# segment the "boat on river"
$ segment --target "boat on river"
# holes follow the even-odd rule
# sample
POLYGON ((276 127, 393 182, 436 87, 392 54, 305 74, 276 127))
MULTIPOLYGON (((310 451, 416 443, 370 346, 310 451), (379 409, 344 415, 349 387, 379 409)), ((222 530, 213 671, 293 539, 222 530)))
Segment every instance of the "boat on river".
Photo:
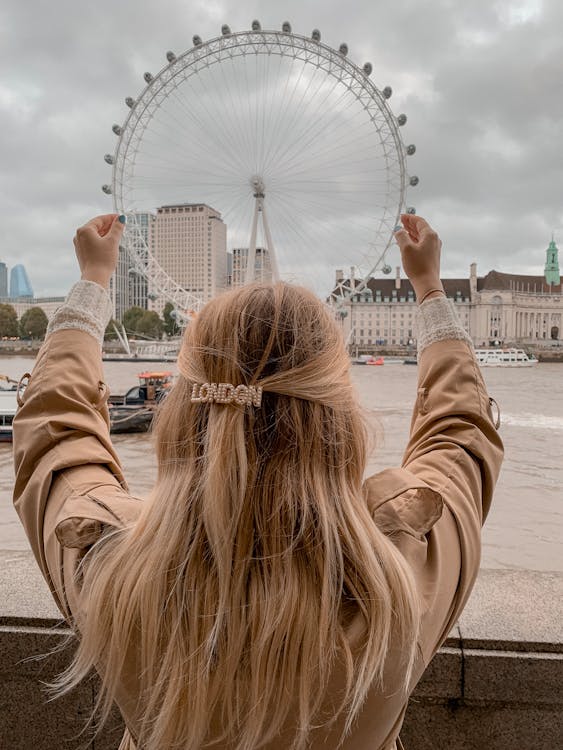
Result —
POLYGON ((476 349, 475 354, 479 365, 483 367, 529 367, 538 364, 538 359, 533 356, 529 356, 523 349, 511 348, 498 348, 494 349, 476 349))
POLYGON ((12 424, 18 407, 17 400, 17 394, 16 390, 0 389, 0 442, 12 442, 12 424))
POLYGON ((110 419, 110 432, 113 434, 135 433, 148 432, 151 427, 155 412, 154 406, 136 406, 132 405, 124 406, 109 406, 110 419))
POLYGON ((384 364, 384 359, 381 355, 377 357, 372 355, 360 355, 360 356, 352 360, 352 364, 358 365, 362 365, 379 366, 384 364))
POLYGON ((150 430, 157 405, 167 394, 172 386, 174 377, 172 371, 146 371, 139 374, 139 384, 131 388, 123 395, 110 395, 109 402, 110 430, 111 434, 135 433, 146 432, 150 430))
POLYGON ((18 382, 5 375, 0 374, 0 442, 12 442, 13 436, 12 434, 13 430, 12 426, 15 415, 18 408, 17 396, 18 382))

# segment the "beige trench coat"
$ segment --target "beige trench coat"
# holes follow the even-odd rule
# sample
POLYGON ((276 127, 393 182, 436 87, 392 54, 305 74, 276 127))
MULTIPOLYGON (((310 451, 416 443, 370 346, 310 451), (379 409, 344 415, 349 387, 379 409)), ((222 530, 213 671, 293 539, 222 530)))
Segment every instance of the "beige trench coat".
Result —
MULTIPOLYGON (((412 688, 456 621, 469 596, 479 568, 481 527, 488 511, 502 459, 502 444, 494 425, 489 400, 478 365, 469 346, 464 341, 450 340, 433 343, 420 354, 418 386, 409 439, 401 468, 388 469, 371 477, 365 482, 366 498, 375 522, 388 534, 412 567, 423 602, 422 626, 412 688)), ((16 474, 14 501, 39 566, 63 615, 72 623, 79 606, 79 590, 74 574, 78 561, 106 527, 134 524, 143 502, 129 494, 108 430, 107 389, 104 383, 99 344, 90 334, 77 330, 57 330, 49 336, 41 350, 14 424, 14 451, 16 474)), ((345 746, 346 750, 387 750, 400 746, 399 733, 408 701, 395 687, 402 681, 398 658, 391 653, 385 675, 385 689, 372 691, 345 746)), ((117 701, 127 727, 120 750, 134 750, 136 694, 134 669, 124 676, 117 701)), ((328 735, 317 729, 312 737, 311 750, 335 748, 341 728, 339 724, 328 735)), ((266 750, 286 750, 288 735, 268 745, 266 750)))

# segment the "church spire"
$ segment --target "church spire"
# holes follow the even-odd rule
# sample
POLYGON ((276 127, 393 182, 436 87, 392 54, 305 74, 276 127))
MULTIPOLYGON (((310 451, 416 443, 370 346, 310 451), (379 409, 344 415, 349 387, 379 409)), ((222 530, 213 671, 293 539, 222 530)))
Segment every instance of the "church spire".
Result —
POLYGON ((552 239, 546 252, 545 276, 545 280, 548 285, 559 285, 561 282, 558 258, 558 249, 555 243, 553 233, 552 235, 552 239))

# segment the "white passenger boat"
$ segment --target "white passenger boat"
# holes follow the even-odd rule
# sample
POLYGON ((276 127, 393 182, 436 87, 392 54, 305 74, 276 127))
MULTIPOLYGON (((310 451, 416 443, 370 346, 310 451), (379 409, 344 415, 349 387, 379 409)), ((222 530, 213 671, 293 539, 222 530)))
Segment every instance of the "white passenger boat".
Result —
POLYGON ((18 407, 16 395, 16 391, 0 389, 0 442, 12 442, 12 423, 18 407))
POLYGON ((523 349, 511 348, 498 348, 496 349, 476 349, 475 352, 478 363, 482 366, 501 367, 528 367, 538 364, 538 359, 533 356, 530 357, 523 349))

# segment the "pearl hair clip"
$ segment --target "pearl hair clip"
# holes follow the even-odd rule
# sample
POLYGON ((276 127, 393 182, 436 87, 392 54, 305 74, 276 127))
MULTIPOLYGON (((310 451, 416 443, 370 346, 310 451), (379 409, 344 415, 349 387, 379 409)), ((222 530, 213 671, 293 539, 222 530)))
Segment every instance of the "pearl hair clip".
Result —
POLYGON ((201 384, 194 384, 192 388, 191 403, 216 403, 225 404, 232 403, 243 406, 248 405, 252 405, 259 408, 261 406, 262 392, 262 387, 241 385, 235 386, 229 383, 205 383, 201 384))

